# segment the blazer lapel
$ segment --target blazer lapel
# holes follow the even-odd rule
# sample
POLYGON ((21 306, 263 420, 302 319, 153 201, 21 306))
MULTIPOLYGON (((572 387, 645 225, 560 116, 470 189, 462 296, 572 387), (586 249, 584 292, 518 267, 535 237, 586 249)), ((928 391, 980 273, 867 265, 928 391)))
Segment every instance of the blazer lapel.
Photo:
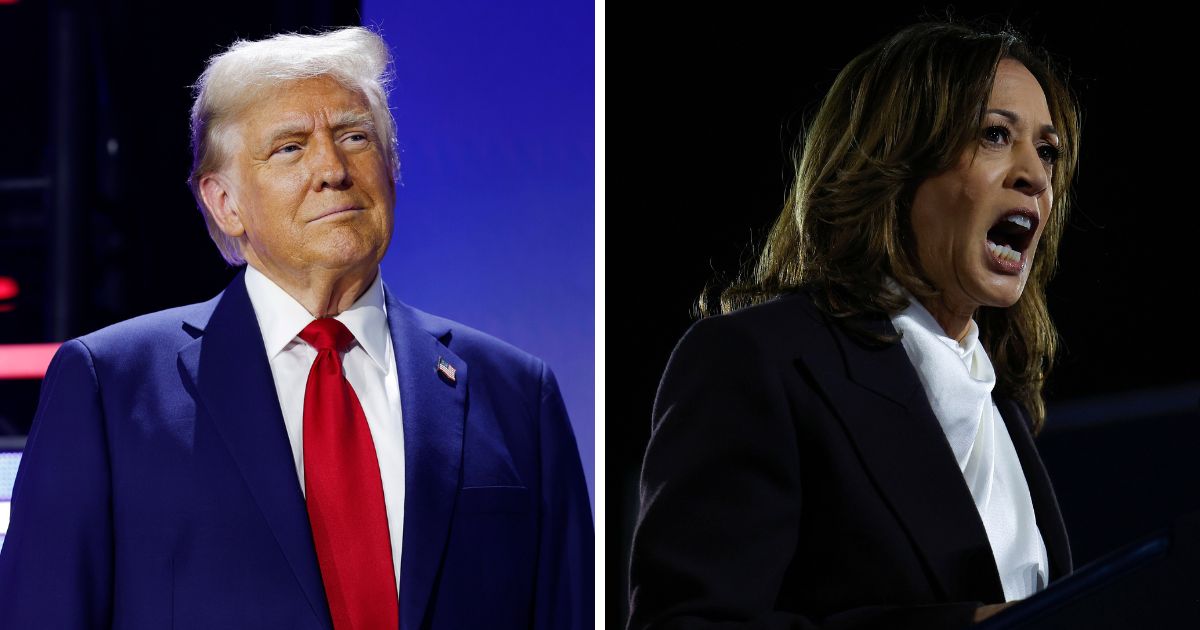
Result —
POLYGON ((468 378, 468 364, 446 347, 452 331, 440 321, 424 316, 398 301, 385 286, 388 319, 398 372, 403 420, 405 463, 404 523, 400 586, 400 613, 402 630, 415 630, 422 627, 443 558, 460 481, 468 378))
POLYGON ((314 548, 305 502, 300 489, 273 379, 255 314, 245 287, 243 270, 224 291, 207 322, 187 322, 194 328, 203 330, 203 334, 179 351, 179 364, 182 372, 192 381, 200 400, 228 449, 289 563, 317 619, 329 629, 332 625, 314 548))
MULTIPOLYGON (((943 432, 925 396, 924 391, 901 343, 873 347, 867 346, 821 316, 831 330, 832 335, 821 340, 828 348, 809 348, 800 359, 825 392, 828 401, 858 449, 865 467, 922 554, 945 599, 952 601, 984 599, 987 603, 1004 601, 1003 590, 985 529, 943 432)), ((890 322, 885 319, 867 323, 877 332, 896 333, 890 322)))
POLYGON ((1050 562, 1049 572, 1051 582, 1072 572, 1072 559, 1066 529, 1050 479, 1042 461, 1036 451, 1033 439, 1028 429, 1027 415, 1015 401, 1004 399, 997 402, 1025 475, 1037 521, 1050 562))

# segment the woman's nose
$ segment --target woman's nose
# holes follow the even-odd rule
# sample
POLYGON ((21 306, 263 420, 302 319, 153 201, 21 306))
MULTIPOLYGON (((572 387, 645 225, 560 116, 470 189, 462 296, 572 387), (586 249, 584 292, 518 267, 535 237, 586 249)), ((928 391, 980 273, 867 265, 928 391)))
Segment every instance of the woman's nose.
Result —
POLYGON ((1012 172, 1010 176, 1012 187, 1030 196, 1038 196, 1047 190, 1051 181, 1050 173, 1046 170, 1046 164, 1038 153, 1038 146, 1028 144, 1016 152, 1012 172))

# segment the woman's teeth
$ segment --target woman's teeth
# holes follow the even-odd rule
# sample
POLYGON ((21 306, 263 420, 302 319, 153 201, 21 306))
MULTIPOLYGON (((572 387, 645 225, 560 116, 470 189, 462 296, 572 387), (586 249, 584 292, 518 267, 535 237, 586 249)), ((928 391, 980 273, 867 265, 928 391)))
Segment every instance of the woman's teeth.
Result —
POLYGON ((1020 226, 1027 230, 1032 229, 1032 222, 1028 217, 1017 214, 1006 216, 1005 220, 1020 226))
POLYGON ((989 241, 988 241, 987 245, 989 249, 996 257, 1013 262, 1019 262, 1021 258, 1021 252, 1014 250, 1008 245, 998 245, 989 241))

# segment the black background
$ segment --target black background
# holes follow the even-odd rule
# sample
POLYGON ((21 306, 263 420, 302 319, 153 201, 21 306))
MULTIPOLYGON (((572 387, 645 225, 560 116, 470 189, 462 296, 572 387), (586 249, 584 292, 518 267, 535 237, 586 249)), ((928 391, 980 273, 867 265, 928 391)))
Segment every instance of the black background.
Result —
MULTIPOLYGON (((938 3, 874 5, 849 2, 762 7, 751 3, 725 3, 707 11, 641 7, 636 13, 609 6, 606 72, 606 258, 606 449, 608 457, 607 592, 609 626, 620 627, 625 615, 628 544, 637 503, 636 480, 649 429, 654 392, 671 349, 694 319, 690 310, 705 283, 733 275, 779 213, 790 174, 785 153, 840 69, 854 56, 879 39, 925 16, 947 16, 947 5, 938 3)), ((1067 69, 1083 111, 1081 157, 1070 224, 1060 249, 1060 270, 1049 290, 1051 311, 1063 339, 1063 353, 1046 391, 1053 410, 1069 402, 1116 393, 1156 391, 1200 382, 1192 307, 1199 221, 1195 207, 1194 106, 1190 86, 1195 65, 1193 23, 1166 14, 1030 3, 975 5, 955 2, 954 18, 1007 21, 1053 53, 1067 69)), ((1177 512, 1196 502, 1182 480, 1150 477, 1167 510, 1177 512)), ((1049 468, 1071 471, 1089 456, 1067 442, 1049 468)), ((1088 560, 1128 534, 1112 529, 1103 543, 1076 545, 1076 560, 1088 560)), ((1073 523, 1066 507, 1071 538, 1108 527, 1107 523, 1073 523)), ((1132 433, 1167 448, 1178 435, 1147 435, 1132 426, 1132 433)))

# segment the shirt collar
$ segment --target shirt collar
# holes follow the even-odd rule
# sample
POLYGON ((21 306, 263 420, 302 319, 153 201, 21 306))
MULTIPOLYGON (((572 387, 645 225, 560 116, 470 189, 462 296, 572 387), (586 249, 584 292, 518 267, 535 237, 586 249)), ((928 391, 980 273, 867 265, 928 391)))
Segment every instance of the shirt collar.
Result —
POLYGON ((920 301, 901 285, 889 277, 887 280, 888 288, 904 297, 910 303, 904 310, 891 318, 894 326, 898 329, 902 328, 901 322, 910 322, 927 331, 940 342, 955 352, 958 357, 966 364, 974 353, 975 349, 978 344, 979 330, 977 325, 973 318, 969 320, 968 329, 961 342, 947 335, 936 319, 920 301))
POLYGON ((391 346, 381 274, 378 270, 374 280, 363 295, 347 309, 335 317, 348 328, 360 345, 383 372, 388 372, 388 350, 391 346))
MULTIPOLYGON (((270 279, 252 266, 247 264, 245 283, 261 332, 268 359, 272 359, 297 338, 299 333, 315 319, 299 302, 270 279)), ((359 299, 335 318, 346 326, 366 353, 382 370, 387 371, 389 336, 381 274, 377 271, 374 281, 359 299)))

